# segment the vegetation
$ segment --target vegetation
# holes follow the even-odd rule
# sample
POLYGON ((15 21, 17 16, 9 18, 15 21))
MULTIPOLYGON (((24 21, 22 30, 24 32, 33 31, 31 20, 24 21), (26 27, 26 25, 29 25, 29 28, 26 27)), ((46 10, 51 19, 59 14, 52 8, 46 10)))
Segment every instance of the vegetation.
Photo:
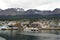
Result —
POLYGON ((41 14, 41 16, 37 15, 36 16, 34 15, 30 16, 32 15, 26 16, 22 15, 24 16, 18 15, 12 16, 8 15, 10 16, 0 16, 0 20, 16 20, 27 19, 33 19, 35 21, 39 19, 49 19, 47 20, 56 19, 60 19, 60 15, 46 15, 42 16, 41 14))

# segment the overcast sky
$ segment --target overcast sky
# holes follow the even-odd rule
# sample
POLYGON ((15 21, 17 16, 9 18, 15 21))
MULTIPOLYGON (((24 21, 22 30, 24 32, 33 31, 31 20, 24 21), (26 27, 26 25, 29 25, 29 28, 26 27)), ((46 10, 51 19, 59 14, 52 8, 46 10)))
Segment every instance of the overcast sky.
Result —
POLYGON ((33 9, 46 10, 52 10, 56 8, 60 8, 60 0, 0 0, 0 7, 1 9, 14 8, 20 8, 29 9, 33 9))

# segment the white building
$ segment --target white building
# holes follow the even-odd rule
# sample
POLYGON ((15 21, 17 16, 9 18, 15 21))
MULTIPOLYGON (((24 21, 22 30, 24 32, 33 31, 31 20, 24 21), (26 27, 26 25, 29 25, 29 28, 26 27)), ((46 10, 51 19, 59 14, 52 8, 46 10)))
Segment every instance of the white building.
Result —
POLYGON ((49 22, 47 21, 36 21, 38 22, 33 22, 32 25, 36 27, 43 28, 49 28, 49 22))
POLYGON ((29 25, 29 21, 24 21, 26 22, 21 22, 21 26, 24 27, 28 27, 29 25))

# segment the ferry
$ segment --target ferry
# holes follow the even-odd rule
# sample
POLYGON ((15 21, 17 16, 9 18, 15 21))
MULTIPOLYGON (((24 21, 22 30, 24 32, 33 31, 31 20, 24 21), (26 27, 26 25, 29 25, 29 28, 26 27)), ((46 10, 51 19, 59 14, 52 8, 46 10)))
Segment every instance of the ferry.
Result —
POLYGON ((26 29, 25 27, 23 31, 26 32, 39 32, 38 28, 32 28, 34 27, 30 28, 27 27, 26 29))

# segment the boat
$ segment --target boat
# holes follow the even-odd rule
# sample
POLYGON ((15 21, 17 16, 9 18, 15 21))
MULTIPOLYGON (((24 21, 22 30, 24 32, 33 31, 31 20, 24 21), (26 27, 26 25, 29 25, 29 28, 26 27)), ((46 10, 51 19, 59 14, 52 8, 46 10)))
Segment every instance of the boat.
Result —
POLYGON ((26 32, 38 32, 39 31, 38 28, 32 28, 34 27, 30 28, 27 27, 26 29, 25 27, 23 31, 26 32))
POLYGON ((14 26, 13 26, 3 25, 5 26, 1 26, 0 29, 1 30, 17 30, 19 28, 14 26))

